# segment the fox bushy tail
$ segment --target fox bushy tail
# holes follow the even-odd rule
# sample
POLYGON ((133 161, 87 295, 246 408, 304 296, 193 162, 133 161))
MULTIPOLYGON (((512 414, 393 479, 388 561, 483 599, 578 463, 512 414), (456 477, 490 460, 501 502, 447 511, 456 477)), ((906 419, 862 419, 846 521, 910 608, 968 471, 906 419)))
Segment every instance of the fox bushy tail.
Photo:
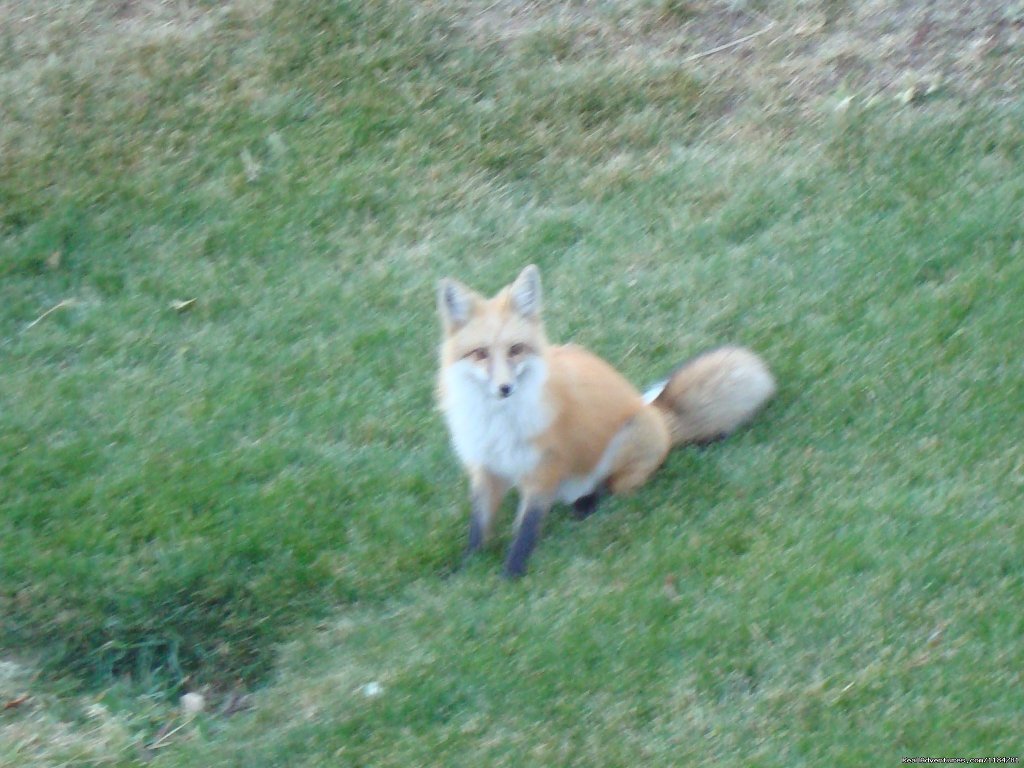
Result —
POLYGON ((776 392, 775 380, 764 361, 752 351, 739 347, 723 347, 703 354, 678 367, 668 378, 651 388, 645 396, 646 400, 661 412, 669 428, 673 445, 710 442, 725 437, 751 419, 776 392))

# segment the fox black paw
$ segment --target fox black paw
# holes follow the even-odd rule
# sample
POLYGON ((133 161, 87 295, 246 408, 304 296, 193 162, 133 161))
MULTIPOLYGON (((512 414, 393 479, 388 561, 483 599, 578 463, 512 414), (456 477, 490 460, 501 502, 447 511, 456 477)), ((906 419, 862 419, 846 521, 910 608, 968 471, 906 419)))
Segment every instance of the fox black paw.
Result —
POLYGON ((525 575, 526 571, 525 563, 518 565, 506 564, 502 572, 502 576, 507 580, 514 581, 521 579, 525 575))
POLYGON ((607 491, 603 485, 591 493, 581 497, 572 503, 573 515, 574 519, 578 520, 582 520, 593 514, 596 510, 600 502, 607 494, 607 491))

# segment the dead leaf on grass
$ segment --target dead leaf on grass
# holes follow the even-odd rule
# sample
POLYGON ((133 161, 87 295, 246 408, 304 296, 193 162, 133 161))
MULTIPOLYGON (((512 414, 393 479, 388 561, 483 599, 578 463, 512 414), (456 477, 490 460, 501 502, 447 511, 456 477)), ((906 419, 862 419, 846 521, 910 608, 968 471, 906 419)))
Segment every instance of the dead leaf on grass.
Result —
POLYGON ((10 700, 5 703, 2 708, 5 711, 16 709, 28 703, 32 698, 28 695, 22 695, 10 700))

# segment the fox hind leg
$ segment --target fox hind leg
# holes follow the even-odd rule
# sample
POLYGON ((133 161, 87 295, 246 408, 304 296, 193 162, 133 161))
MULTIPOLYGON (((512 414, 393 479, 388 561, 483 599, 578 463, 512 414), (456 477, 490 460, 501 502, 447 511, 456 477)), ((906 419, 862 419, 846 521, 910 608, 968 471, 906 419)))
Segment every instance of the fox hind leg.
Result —
POLYGON ((621 439, 621 444, 607 482, 608 489, 616 494, 629 492, 643 484, 663 462, 671 446, 670 434, 664 418, 655 407, 648 405, 641 410, 624 426, 616 439, 621 439))

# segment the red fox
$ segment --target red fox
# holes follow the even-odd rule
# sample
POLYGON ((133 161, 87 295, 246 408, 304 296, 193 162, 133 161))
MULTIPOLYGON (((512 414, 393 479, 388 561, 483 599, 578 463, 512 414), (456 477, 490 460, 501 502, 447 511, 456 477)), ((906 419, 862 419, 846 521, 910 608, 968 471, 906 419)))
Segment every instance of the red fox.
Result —
POLYGON ((625 493, 639 487, 661 465, 672 445, 709 442, 725 436, 752 418, 775 392, 775 381, 763 360, 750 351, 739 347, 723 347, 693 359, 642 395, 607 362, 576 345, 549 345, 541 318, 542 294, 539 268, 531 264, 508 286, 489 299, 448 278, 438 285, 438 306, 443 325, 438 397, 455 452, 470 477, 471 509, 467 557, 487 543, 501 499, 514 486, 520 495, 514 539, 505 561, 504 574, 511 579, 523 576, 548 510, 556 501, 571 504, 578 519, 591 514, 604 493, 625 493))

